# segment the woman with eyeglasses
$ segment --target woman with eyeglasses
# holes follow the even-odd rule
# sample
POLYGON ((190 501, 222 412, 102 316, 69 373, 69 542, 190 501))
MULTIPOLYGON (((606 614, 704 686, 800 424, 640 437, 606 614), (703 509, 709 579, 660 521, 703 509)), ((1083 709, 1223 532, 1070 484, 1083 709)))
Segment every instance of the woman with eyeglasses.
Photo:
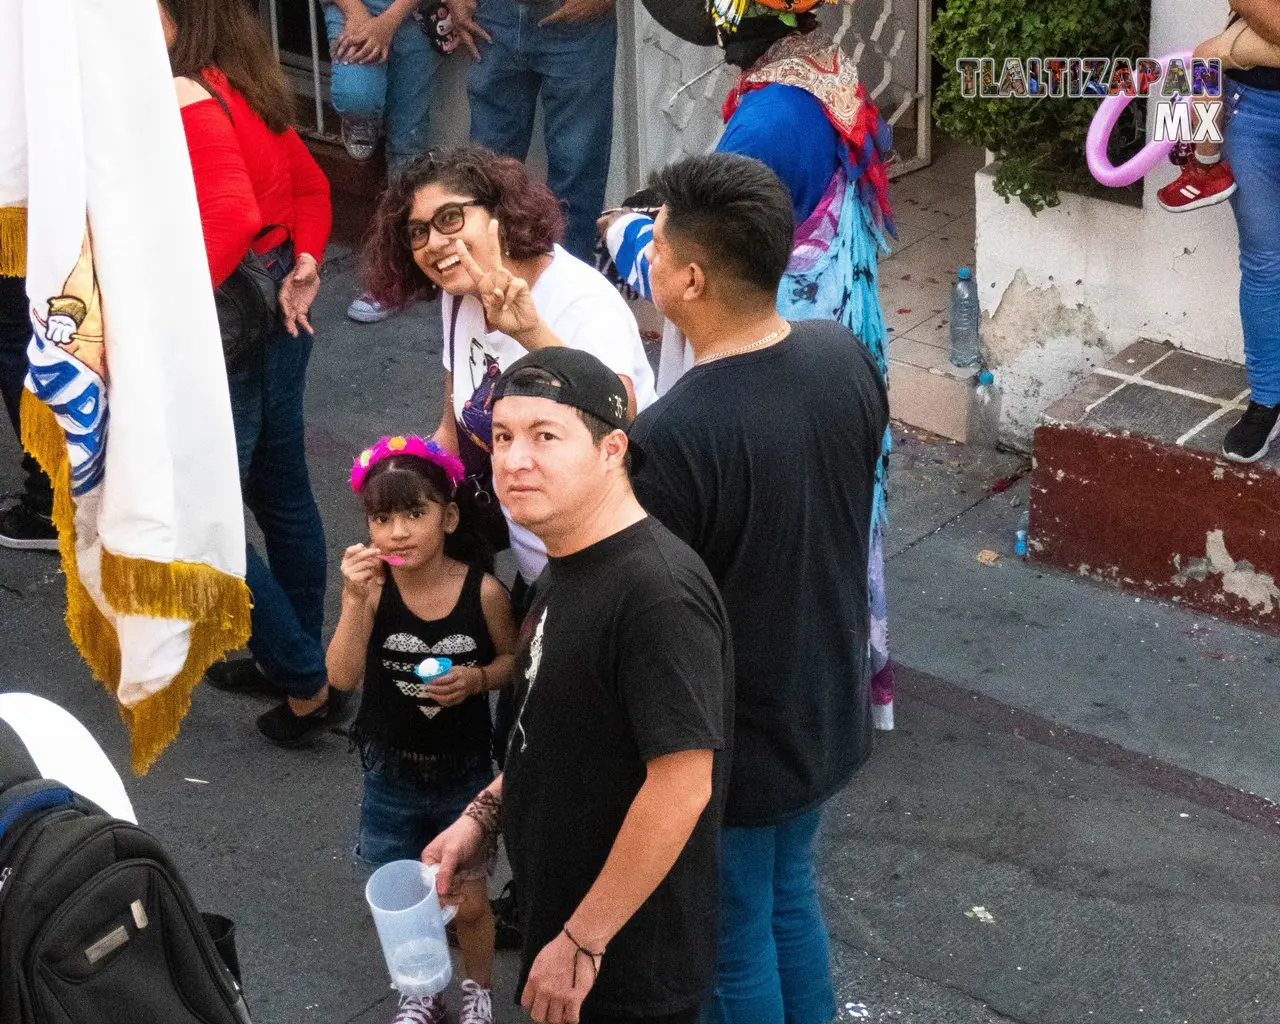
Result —
POLYGON ((379 302, 401 309, 420 293, 442 297, 444 384, 443 414, 434 439, 463 460, 468 478, 461 489, 462 499, 482 513, 489 507, 488 534, 499 549, 511 544, 521 573, 513 599, 518 613, 524 589, 536 579, 546 562, 545 548, 535 536, 499 514, 491 480, 490 457, 492 389, 500 373, 528 351, 555 345, 591 351, 623 379, 633 415, 655 399, 654 380, 632 313, 604 276, 560 247, 565 221, 559 202, 545 185, 533 179, 521 162, 472 146, 415 160, 382 196, 365 248, 365 287, 379 302))

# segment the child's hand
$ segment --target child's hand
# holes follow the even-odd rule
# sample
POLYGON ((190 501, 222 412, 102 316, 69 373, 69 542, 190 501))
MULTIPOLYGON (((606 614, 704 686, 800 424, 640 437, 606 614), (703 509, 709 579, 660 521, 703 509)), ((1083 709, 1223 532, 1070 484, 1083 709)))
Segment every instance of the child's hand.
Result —
POLYGON ((472 695, 483 692, 483 674, 479 668, 472 666, 459 666, 451 669, 446 673, 431 681, 426 694, 442 706, 449 707, 460 703, 472 695))
POLYGON ((360 600, 369 600, 380 593, 385 580, 385 567, 379 556, 380 550, 372 545, 356 544, 345 549, 341 564, 341 569, 344 579, 344 593, 360 600))
POLYGON ((374 16, 362 6, 359 10, 344 14, 344 28, 339 38, 331 43, 331 55, 335 62, 344 63, 348 62, 347 55, 352 48, 353 38, 353 33, 374 16))
POLYGON ((387 61, 392 40, 400 26, 400 21, 394 16, 385 12, 360 23, 357 27, 344 32, 343 38, 346 42, 343 52, 343 57, 349 64, 379 64, 387 61))

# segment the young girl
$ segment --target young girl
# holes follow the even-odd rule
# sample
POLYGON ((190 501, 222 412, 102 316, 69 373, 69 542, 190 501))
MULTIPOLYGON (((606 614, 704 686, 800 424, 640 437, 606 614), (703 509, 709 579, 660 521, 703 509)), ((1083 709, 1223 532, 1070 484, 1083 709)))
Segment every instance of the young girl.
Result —
MULTIPOLYGON (((461 529, 453 491, 463 476, 461 463, 434 443, 409 435, 383 438, 360 455, 352 469, 351 484, 367 514, 371 543, 349 546, 342 559, 343 587, 340 619, 327 656, 330 685, 344 691, 364 686, 360 709, 351 730, 352 743, 360 749, 365 775, 357 855, 371 864, 418 858, 427 843, 460 817, 466 806, 493 778, 488 692, 506 685, 511 677, 516 638, 506 589, 478 563, 485 560, 461 529), (448 657, 454 665, 446 674, 424 682, 414 670, 429 657, 448 657)), ((461 1024, 491 1024, 490 988, 494 949, 494 925, 483 872, 469 879, 455 919, 464 970, 461 1024)), ((445 1019, 443 999, 405 999, 393 1024, 435 1024, 445 1019)))

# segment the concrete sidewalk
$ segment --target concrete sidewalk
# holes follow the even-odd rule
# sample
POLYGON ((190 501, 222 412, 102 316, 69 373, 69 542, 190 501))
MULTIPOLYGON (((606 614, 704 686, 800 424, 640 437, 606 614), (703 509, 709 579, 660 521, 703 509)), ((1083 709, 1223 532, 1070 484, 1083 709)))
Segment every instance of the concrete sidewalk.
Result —
MULTIPOLYGON (((893 466, 889 560, 891 643, 901 674, 897 732, 881 736, 870 766, 831 805, 823 835, 821 873, 844 1018, 919 1024, 1022 1022, 1275 1022, 1280 991, 1280 847, 1264 801, 1245 799, 1240 789, 1280 799, 1280 763, 1273 753, 1280 726, 1274 639, 1030 566, 1012 556, 1013 531, 1022 508, 1024 460, 899 431, 893 466), (986 548, 1000 553, 993 567, 975 560, 986 548)), ((127 780, 140 817, 173 851, 202 905, 235 917, 251 1005, 258 1024, 387 1022, 395 1006, 350 852, 359 799, 360 769, 341 736, 329 735, 313 750, 283 752, 260 741, 251 719, 267 705, 201 688, 178 740, 146 778, 127 780)), ((441 409, 439 309, 429 305, 372 328, 347 323, 341 314, 356 288, 351 260, 331 262, 313 320, 319 326, 307 400, 310 463, 331 557, 330 629, 336 619, 338 554, 364 531, 346 482, 353 454, 381 432, 434 429, 441 409)), ((90 726, 118 766, 126 766, 126 736, 106 695, 91 682, 65 635, 63 581, 51 556, 0 551, 0 688, 32 690, 60 701, 90 726)), ((496 998, 500 1021, 523 1020, 511 1003, 514 964, 503 955, 496 998)), ((17 488, 16 445, 0 435, 0 492, 17 488)))

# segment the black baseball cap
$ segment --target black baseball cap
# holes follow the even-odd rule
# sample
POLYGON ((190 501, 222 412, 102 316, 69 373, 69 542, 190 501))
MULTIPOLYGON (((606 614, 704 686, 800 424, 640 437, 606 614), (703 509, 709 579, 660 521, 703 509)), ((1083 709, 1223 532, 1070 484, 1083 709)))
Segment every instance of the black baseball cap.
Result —
MULTIPOLYGON (((619 376, 595 356, 583 350, 556 346, 530 352, 511 365, 500 377, 494 390, 494 404, 506 397, 532 397, 543 398, 579 409, 624 432, 629 433, 627 392, 619 376)), ((633 466, 638 464, 641 454, 638 447, 631 445, 633 466)))

